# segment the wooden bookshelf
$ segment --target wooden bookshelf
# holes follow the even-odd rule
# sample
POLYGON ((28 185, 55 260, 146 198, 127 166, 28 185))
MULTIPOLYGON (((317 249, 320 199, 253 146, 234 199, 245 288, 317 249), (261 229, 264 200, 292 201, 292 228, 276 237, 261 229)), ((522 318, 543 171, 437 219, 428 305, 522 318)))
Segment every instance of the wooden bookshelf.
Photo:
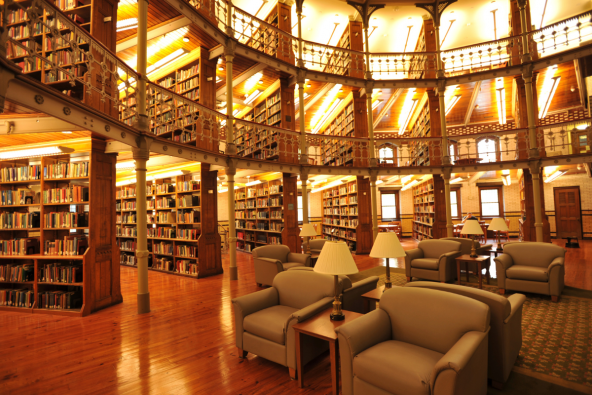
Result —
MULTIPOLYGON (((161 179, 147 182, 147 206, 148 230, 149 270, 155 270, 167 273, 197 278, 199 274, 198 240, 201 233, 201 183, 191 175, 184 175, 171 178, 161 179)), ((120 249, 120 265, 136 267, 137 231, 136 216, 141 214, 136 211, 136 184, 117 187, 116 203, 117 207, 117 243, 120 249)))
MULTIPOLYGON (((427 101, 423 107, 422 107, 416 120, 411 128, 411 137, 432 137, 430 111, 429 104, 427 101)), ((431 151, 429 147, 417 141, 411 141, 409 145, 410 158, 412 158, 410 161, 409 166, 429 166, 432 164, 430 159, 431 157, 431 151)))
POLYGON ((445 200, 442 190, 444 189, 443 179, 439 176, 435 176, 412 188, 413 202, 413 224, 412 237, 418 241, 430 239, 446 237, 445 200))
MULTIPOLYGON (((345 107, 325 129, 321 131, 321 134, 336 136, 355 137, 354 110, 354 104, 352 100, 345 107)), ((322 152, 322 160, 324 165, 352 166, 354 162, 354 145, 348 142, 341 144, 335 144, 327 145, 322 152)))
MULTIPOLYGON (((338 42, 337 47, 360 52, 364 52, 363 37, 363 27, 362 22, 354 21, 350 20, 338 42)), ((363 62, 363 55, 357 55, 351 54, 351 58, 347 57, 339 56, 331 59, 327 68, 334 67, 344 68, 345 70, 343 74, 351 77, 362 78, 365 76, 360 63, 363 62), (355 62, 357 67, 353 68, 348 66, 353 62, 355 62)))
POLYGON ((323 212, 322 221, 322 235, 325 239, 346 242, 351 250, 359 254, 364 254, 369 253, 372 243, 372 233, 370 217, 370 187, 368 179, 359 176, 356 180, 346 182, 342 185, 322 191, 322 208, 323 212))
POLYGON ((113 246, 115 242, 115 213, 113 200, 115 184, 115 155, 104 153, 106 142, 93 140, 91 152, 4 161, 0 162, 0 171, 4 177, 8 169, 21 168, 28 175, 10 179, 2 178, 0 184, 0 217, 5 219, 15 215, 21 219, 30 218, 24 229, 22 220, 14 222, 0 230, 0 266, 28 266, 30 271, 27 279, 18 281, 4 280, 0 286, 2 290, 26 289, 33 298, 30 305, 24 308, 2 305, 0 310, 85 316, 97 310, 122 301, 119 280, 119 267, 117 263, 117 253, 113 246), (57 266, 78 266, 80 271, 78 280, 68 283, 44 281, 39 272, 45 264, 57 266), (71 308, 44 308, 39 298, 45 294, 54 296, 64 291, 73 292, 71 308), (25 240, 26 250, 8 250, 7 246, 15 244, 14 240, 25 240), (17 199, 9 201, 6 196, 17 192, 17 199))

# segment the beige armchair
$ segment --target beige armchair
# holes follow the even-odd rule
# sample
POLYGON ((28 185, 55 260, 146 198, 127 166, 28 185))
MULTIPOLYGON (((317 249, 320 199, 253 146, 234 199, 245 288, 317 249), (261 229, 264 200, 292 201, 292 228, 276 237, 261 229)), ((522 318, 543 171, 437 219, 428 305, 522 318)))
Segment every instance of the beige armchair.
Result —
POLYGON ((564 263, 565 249, 549 243, 538 242, 506 243, 502 254, 495 258, 499 291, 503 295, 506 290, 510 290, 550 295, 553 302, 558 302, 559 298, 564 287, 564 263))
POLYGON ((489 308, 486 304, 461 296, 427 289, 395 287, 383 293, 378 309, 337 328, 342 377, 343 395, 390 394, 420 395, 428 394, 451 395, 484 395, 487 391, 487 363, 489 320, 489 308))
POLYGON ((289 247, 284 245, 271 245, 255 248, 252 252, 254 261, 255 277, 258 286, 266 285, 271 286, 276 275, 281 272, 297 266, 311 266, 310 254, 291 253, 289 247))
POLYGON ((309 240, 309 242, 310 252, 314 254, 320 254, 321 251, 324 245, 327 240, 325 239, 312 239, 314 240, 309 240))
POLYGON ((526 297, 521 294, 514 294, 507 298, 490 292, 470 287, 448 284, 443 284, 431 282, 415 282, 404 285, 408 287, 426 288, 457 294, 477 300, 488 305, 490 309, 491 318, 490 322, 491 326, 488 343, 488 377, 495 388, 502 389, 504 384, 508 379, 519 353, 522 343, 522 308, 526 297))
MULTIPOLYGON (((236 345, 239 350, 239 357, 244 358, 249 352, 289 368, 291 378, 296 379, 296 358, 294 324, 301 322, 331 307, 335 290, 333 277, 309 271, 294 270, 280 273, 275 277, 272 287, 251 294, 236 298, 232 300, 235 316, 236 338, 236 345)), ((316 338, 304 336, 301 341, 301 347, 303 351, 304 364, 316 357, 328 349, 328 343, 316 338)))
POLYGON ((410 250, 406 251, 405 262, 405 269, 408 282, 414 277, 436 281, 445 282, 456 280, 456 263, 455 258, 461 255, 461 244, 455 241, 445 240, 424 240, 419 243, 417 249, 410 250))

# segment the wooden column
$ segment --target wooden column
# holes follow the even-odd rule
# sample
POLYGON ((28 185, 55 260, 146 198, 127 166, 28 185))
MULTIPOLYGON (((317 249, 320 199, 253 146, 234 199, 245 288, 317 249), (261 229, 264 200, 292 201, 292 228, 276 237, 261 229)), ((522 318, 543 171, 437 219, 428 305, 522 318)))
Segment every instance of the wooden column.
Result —
MULTIPOLYGON (((442 137, 442 126, 440 114, 440 104, 439 97, 434 88, 429 88, 426 90, 428 97, 428 105, 430 120, 430 133, 429 137, 442 137)), ((431 147, 429 151, 430 153, 430 164, 437 166, 442 164, 442 147, 431 147)))
MULTIPOLYGON (((360 95, 360 89, 356 90, 352 90, 354 109, 354 136, 358 138, 368 138, 368 133, 367 100, 366 95, 360 95)), ((369 157, 369 146, 365 147, 357 146, 354 155, 354 160, 353 167, 365 167, 369 166, 369 162, 365 159, 369 157)))
MULTIPOLYGON (((290 86, 288 76, 280 76, 280 83, 281 116, 282 116, 280 127, 289 130, 296 131, 294 95, 294 85, 290 86)), ((280 136, 279 144, 280 148, 279 158, 281 162, 298 163, 298 150, 299 138, 291 135, 280 136)))
MULTIPOLYGON (((525 198, 525 218, 520 218, 520 226, 522 227, 523 237, 524 241, 537 241, 536 236, 536 231, 535 222, 536 217, 535 212, 533 180, 531 169, 523 169, 524 188, 525 198)), ((540 182, 539 184, 542 212, 543 235, 542 242, 551 242, 550 229, 550 224, 547 216, 544 210, 544 182, 540 182)), ((543 177, 541 168, 539 172, 539 179, 542 181, 543 177)))
MULTIPOLYGON (((278 2, 277 7, 278 17, 278 28, 292 36, 291 9, 291 1, 289 6, 284 0, 283 2, 278 2)), ((293 65, 295 64, 295 56, 292 49, 292 43, 284 40, 280 37, 278 45, 278 51, 277 58, 289 63, 293 65)))
POLYGON ((299 235, 297 201, 298 192, 297 185, 297 177, 289 173, 283 173, 283 206, 284 228, 282 232, 282 244, 287 245, 292 253, 301 253, 301 239, 299 235))
MULTIPOLYGON (((217 171, 210 171, 211 165, 206 163, 202 163, 200 172, 201 184, 201 234, 198 240, 198 265, 199 269, 198 278, 206 277, 223 273, 221 258, 221 238, 218 231, 217 182, 217 171)), ((228 191, 229 200, 233 197, 234 191, 228 191)), ((228 220, 235 220, 231 218, 228 220)))
POLYGON ((371 207, 371 196, 370 179, 363 176, 357 176, 358 200, 358 225, 356 228, 356 254, 369 254, 373 244, 372 226, 371 207))
MULTIPOLYGON (((363 27, 363 23, 360 21, 355 21, 350 20, 349 23, 350 49, 356 51, 360 52, 364 52, 363 27)), ((364 61, 363 55, 352 55, 352 67, 350 68, 349 75, 355 78, 364 78, 364 72, 361 66, 364 61)))
MULTIPOLYGON (((199 99, 197 102, 209 108, 215 108, 216 100, 216 59, 209 60, 209 51, 203 47, 199 47, 199 99)), ((217 153, 219 152, 219 135, 217 129, 211 129, 211 126, 206 125, 203 131, 205 136, 211 136, 213 139, 201 139, 199 136, 202 126, 198 124, 197 129, 198 133, 198 137, 196 142, 196 146, 203 149, 217 153)))
POLYGON ((447 227, 445 189, 446 191, 444 179, 442 175, 436 174, 433 177, 434 188, 433 192, 434 196, 434 209, 435 213, 434 218, 434 223, 432 229, 432 238, 437 239, 447 237, 447 227))

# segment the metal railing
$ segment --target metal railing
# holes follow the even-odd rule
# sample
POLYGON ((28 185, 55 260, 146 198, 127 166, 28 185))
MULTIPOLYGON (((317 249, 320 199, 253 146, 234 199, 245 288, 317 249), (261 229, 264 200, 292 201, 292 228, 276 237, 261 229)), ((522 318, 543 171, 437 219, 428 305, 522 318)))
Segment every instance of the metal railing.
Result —
POLYGON ((560 52, 577 47, 582 43, 588 41, 592 38, 592 12, 588 11, 578 15, 541 28, 537 30, 529 32, 528 35, 529 41, 536 43, 537 50, 539 57, 545 57, 560 52))

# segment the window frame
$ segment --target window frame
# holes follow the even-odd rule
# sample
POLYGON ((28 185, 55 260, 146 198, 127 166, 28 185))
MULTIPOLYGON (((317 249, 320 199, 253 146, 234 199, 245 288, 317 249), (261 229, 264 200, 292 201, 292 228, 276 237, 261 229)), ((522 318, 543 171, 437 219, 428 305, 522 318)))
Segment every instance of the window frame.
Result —
POLYGON ((455 187, 451 187, 450 190, 451 193, 456 193, 457 202, 457 206, 458 210, 457 211, 458 215, 456 216, 451 216, 452 219, 462 219, 463 215, 462 214, 462 209, 461 192, 461 188, 462 187, 459 186, 455 187))
POLYGON ((380 164, 388 164, 395 165, 398 163, 397 152, 396 146, 390 143, 385 143, 378 147, 378 160, 380 164), (384 159, 380 156, 380 152, 382 149, 386 149, 387 148, 391 149, 393 154, 392 158, 384 158, 384 159), (393 162, 388 162, 388 161, 392 161, 393 162))
POLYGON ((303 217, 303 207, 302 192, 298 192, 297 199, 297 221, 298 225, 303 225, 303 221, 304 220, 300 221, 301 212, 302 214, 302 219, 303 217))
MULTIPOLYGON (((381 197, 380 201, 381 211, 381 221, 384 222, 397 221, 401 221, 400 208, 400 197, 399 190, 389 189, 385 190, 380 190, 381 197), (396 218, 388 218, 384 217, 383 202, 383 195, 393 194, 395 197, 395 202, 396 218)), ((392 207, 391 205, 386 207, 392 207)))
POLYGON ((450 151, 452 150, 453 151, 453 155, 454 156, 450 157, 451 162, 454 163, 459 159, 459 154, 458 141, 454 140, 449 140, 449 144, 448 155, 450 155, 450 151))
POLYGON ((478 185, 479 196, 479 200, 480 218, 482 220, 486 219, 490 219, 498 217, 505 218, 504 205, 503 189, 503 185, 478 185), (483 216, 482 204, 481 193, 482 190, 497 190, 498 192, 499 216, 483 216))
MULTIPOLYGON (((487 140, 491 140, 495 142, 495 150, 496 162, 502 161, 501 160, 500 138, 496 136, 485 136, 480 138, 476 139, 476 147, 477 157, 480 158, 479 148, 479 143, 482 141, 487 140)), ((484 163, 496 163, 494 162, 481 162, 484 163)))

